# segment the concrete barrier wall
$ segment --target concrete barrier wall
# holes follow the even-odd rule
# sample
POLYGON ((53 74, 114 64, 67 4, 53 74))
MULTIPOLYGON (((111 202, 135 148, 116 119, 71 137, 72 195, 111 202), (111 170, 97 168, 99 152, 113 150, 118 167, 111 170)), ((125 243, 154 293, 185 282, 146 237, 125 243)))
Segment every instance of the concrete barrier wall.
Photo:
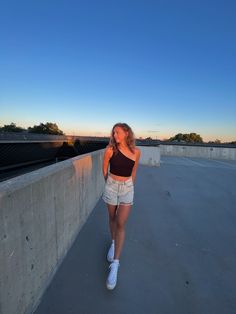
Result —
POLYGON ((197 146, 172 145, 160 145, 160 151, 161 155, 165 156, 169 156, 190 157, 199 157, 204 158, 219 159, 236 160, 236 148, 217 147, 197 146))
MULTIPOLYGON (((31 313, 37 306, 43 294, 74 241, 80 230, 95 206, 101 195, 105 183, 102 172, 102 165, 104 149, 69 159, 65 161, 45 167, 0 183, 0 314, 20 314, 31 313)), ((160 147, 144 147, 140 146, 141 154, 140 164, 147 165, 160 165, 160 147)))
POLYGON ((160 166, 160 146, 138 146, 138 147, 141 151, 140 164, 151 166, 160 166))
POLYGON ((102 173, 102 150, 79 156, 14 178, 0 183, 0 314, 11 314, 32 313, 32 309, 37 305, 42 295, 81 228, 98 201, 102 191, 104 180, 102 173))

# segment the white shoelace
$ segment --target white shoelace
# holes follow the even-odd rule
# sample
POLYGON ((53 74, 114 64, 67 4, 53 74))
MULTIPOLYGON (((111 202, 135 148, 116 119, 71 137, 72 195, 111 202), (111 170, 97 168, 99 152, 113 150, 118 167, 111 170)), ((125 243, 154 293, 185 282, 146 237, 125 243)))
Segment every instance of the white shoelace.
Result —
POLYGON ((117 262, 113 262, 109 265, 110 271, 109 275, 108 280, 114 282, 114 281, 116 278, 117 273, 118 271, 119 263, 117 262))
POLYGON ((107 255, 109 259, 113 259, 114 257, 114 251, 115 247, 114 244, 111 244, 110 248, 109 249, 108 255, 107 255))

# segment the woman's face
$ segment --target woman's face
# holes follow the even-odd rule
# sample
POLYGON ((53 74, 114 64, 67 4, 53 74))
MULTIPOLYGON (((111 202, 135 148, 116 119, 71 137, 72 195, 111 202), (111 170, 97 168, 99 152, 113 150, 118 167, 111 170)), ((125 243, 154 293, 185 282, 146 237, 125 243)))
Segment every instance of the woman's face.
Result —
POLYGON ((121 143, 126 141, 126 138, 128 134, 129 133, 125 131, 120 127, 115 127, 113 132, 115 141, 117 142, 115 143, 121 143))

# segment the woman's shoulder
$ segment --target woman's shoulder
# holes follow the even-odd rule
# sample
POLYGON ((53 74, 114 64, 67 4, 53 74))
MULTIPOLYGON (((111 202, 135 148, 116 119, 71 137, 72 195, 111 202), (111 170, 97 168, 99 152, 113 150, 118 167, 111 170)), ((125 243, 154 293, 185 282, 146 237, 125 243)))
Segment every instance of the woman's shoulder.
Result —
POLYGON ((141 151, 136 145, 135 150, 135 154, 140 155, 141 153, 141 151))
POLYGON ((111 156, 113 153, 113 147, 111 145, 107 145, 105 149, 105 152, 109 155, 111 156))
POLYGON ((113 146, 112 146, 108 144, 106 147, 106 151, 107 150, 113 151, 113 146))

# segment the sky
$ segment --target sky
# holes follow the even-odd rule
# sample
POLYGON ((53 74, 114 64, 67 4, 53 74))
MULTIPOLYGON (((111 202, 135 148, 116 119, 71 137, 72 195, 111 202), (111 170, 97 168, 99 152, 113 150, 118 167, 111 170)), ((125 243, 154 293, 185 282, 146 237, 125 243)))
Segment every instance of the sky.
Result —
POLYGON ((220 1, 164 0, 134 0, 105 1, 93 0, 80 1, 76 0, 58 1, 44 0, 19 1, 3 0, 0 6, 0 126, 12 123, 25 128, 47 122, 55 123, 66 135, 83 135, 108 136, 115 122, 124 122, 130 125, 136 137, 166 139, 178 133, 197 133, 206 141, 219 139, 223 142, 236 140, 236 2, 225 0, 220 1))

